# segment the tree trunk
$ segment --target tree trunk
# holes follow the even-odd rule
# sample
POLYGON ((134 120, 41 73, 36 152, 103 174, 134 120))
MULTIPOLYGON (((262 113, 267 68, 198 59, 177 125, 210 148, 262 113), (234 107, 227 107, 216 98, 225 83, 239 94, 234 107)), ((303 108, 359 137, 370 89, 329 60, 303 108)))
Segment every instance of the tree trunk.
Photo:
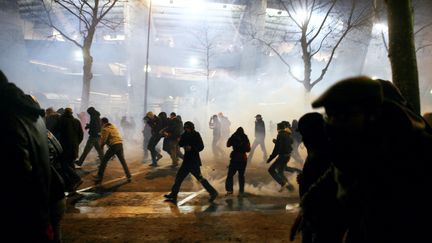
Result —
POLYGON ((89 106, 90 92, 90 87, 91 81, 93 77, 92 70, 93 59, 91 55, 90 54, 90 47, 86 46, 82 49, 83 55, 83 84, 82 88, 81 105, 81 111, 85 111, 88 107, 89 106))
POLYGON ((391 64, 393 83, 399 88, 401 92, 412 106, 416 112, 420 113, 420 103, 419 88, 418 73, 414 39, 413 26, 412 5, 411 0, 387 0, 388 21, 389 31, 389 56, 391 64))
POLYGON ((302 52, 302 56, 304 68, 304 70, 303 85, 308 93, 309 92, 310 92, 312 87, 311 84, 311 71, 312 73, 311 66, 311 56, 309 51, 308 50, 308 45, 306 35, 307 28, 303 26, 302 31, 302 35, 300 40, 301 44, 302 52))

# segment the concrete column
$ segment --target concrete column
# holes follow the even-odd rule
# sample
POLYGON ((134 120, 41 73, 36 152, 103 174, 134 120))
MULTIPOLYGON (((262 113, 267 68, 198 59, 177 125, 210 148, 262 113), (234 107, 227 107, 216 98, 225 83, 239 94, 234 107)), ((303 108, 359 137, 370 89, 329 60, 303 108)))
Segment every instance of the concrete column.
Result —
MULTIPOLYGON (((259 38, 264 35, 265 27, 265 21, 267 4, 267 0, 250 0, 246 2, 245 11, 240 22, 239 32, 242 34, 245 40, 250 40, 252 34, 259 38)), ((240 65, 241 69, 241 74, 247 77, 245 78, 250 78, 255 76, 257 67, 258 67, 260 58, 259 59, 260 51, 259 53, 260 46, 258 41, 245 41, 243 48, 240 65)))

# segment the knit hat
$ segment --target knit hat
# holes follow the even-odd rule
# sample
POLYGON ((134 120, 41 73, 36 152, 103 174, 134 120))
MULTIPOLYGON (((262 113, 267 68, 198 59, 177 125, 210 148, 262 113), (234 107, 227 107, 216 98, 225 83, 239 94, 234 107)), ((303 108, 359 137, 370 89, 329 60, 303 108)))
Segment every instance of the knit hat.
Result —
POLYGON ((66 114, 72 114, 73 113, 72 108, 68 108, 70 107, 66 108, 65 107, 64 112, 66 114))
POLYGON ((360 76, 343 80, 333 85, 326 91, 317 99, 312 103, 312 108, 327 107, 344 107, 348 106, 355 105, 366 108, 372 108, 382 104, 383 100, 382 88, 379 82, 368 77, 364 76, 360 76))

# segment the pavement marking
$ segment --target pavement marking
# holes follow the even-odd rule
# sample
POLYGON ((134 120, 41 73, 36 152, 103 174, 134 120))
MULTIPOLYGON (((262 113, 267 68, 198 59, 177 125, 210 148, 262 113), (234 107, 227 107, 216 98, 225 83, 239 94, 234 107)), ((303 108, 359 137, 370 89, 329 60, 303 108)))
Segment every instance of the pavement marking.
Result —
MULTIPOLYGON (((118 178, 107 181, 99 185, 95 185, 80 189, 75 192, 84 192, 91 189, 101 186, 116 182, 118 181, 125 180, 125 178, 123 177, 119 178, 118 178)), ((149 171, 147 170, 143 170, 131 174, 132 177, 144 173, 149 171)), ((167 166, 155 167, 158 168, 164 168, 171 167, 171 165, 165 165, 167 166)))
MULTIPOLYGON (((176 204, 179 206, 181 206, 187 202, 191 200, 197 196, 207 190, 203 189, 200 189, 202 190, 193 193, 185 198, 176 204)), ((227 176, 223 177, 218 180, 214 183, 212 184, 217 184, 225 180, 227 176)))

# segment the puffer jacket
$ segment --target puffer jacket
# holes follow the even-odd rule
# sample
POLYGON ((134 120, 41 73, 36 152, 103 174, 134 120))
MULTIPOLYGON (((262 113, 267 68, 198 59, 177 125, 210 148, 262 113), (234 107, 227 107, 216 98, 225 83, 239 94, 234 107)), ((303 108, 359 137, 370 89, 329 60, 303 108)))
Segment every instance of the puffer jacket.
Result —
POLYGON ((115 144, 121 144, 123 140, 118 130, 114 125, 110 123, 107 123, 102 126, 102 128, 100 142, 101 146, 105 145, 111 146, 115 144))

